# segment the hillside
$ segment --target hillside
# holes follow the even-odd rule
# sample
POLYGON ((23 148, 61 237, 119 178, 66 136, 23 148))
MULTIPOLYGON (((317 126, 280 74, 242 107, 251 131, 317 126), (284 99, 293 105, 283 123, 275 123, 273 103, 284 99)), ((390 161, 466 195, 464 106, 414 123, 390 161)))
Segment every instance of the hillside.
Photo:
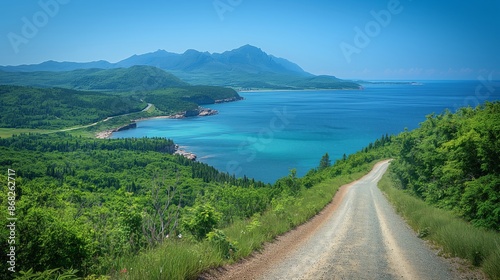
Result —
POLYGON ((104 94, 97 92, 87 92, 58 88, 39 88, 15 86, 0 86, 0 127, 5 128, 59 129, 73 126, 90 124, 104 119, 108 117, 140 111, 145 108, 147 104, 134 97, 117 96, 104 94))
POLYGON ((2 128, 57 129, 61 129, 76 126, 88 125, 115 116, 124 115, 123 119, 116 122, 109 122, 109 125, 120 126, 129 123, 130 119, 163 115, 170 115, 192 110, 192 114, 197 114, 199 105, 213 104, 222 101, 234 101, 242 98, 232 89, 206 86, 187 86, 155 90, 123 93, 112 93, 89 91, 83 91, 59 88, 41 88, 0 85, 0 126, 2 128), (152 112, 140 112, 146 107, 149 102, 155 106, 156 110, 152 112))
MULTIPOLYGON (((16 188, 15 217, 22 217, 22 222, 17 224, 16 255, 16 271, 32 269, 39 271, 60 267, 78 269, 81 276, 96 273, 108 274, 117 257, 123 257, 153 247, 162 242, 167 234, 174 235, 180 231, 180 218, 186 216, 184 208, 194 205, 201 194, 234 194, 240 204, 226 204, 229 208, 223 212, 221 223, 240 217, 249 217, 255 212, 263 210, 270 198, 270 187, 253 180, 239 180, 204 164, 188 160, 180 156, 173 156, 174 144, 171 140, 157 138, 151 139, 99 140, 75 137, 62 133, 48 135, 22 135, 0 140, 0 168, 15 170, 16 188)), ((7 267, 7 255, 3 254, 0 266, 0 279, 11 279, 7 267)), ((7 184, 1 184, 0 201, 7 202, 7 184)), ((2 220, 7 217, 7 203, 1 203, 2 220)), ((5 226, 0 231, 0 238, 5 239, 9 233, 5 226)), ((7 242, 1 242, 0 251, 8 252, 7 242)), ((7 183, 6 172, 0 175, 1 180, 7 183)))
POLYGON ((394 163, 394 170, 401 188, 409 191, 430 204, 454 211, 468 221, 477 226, 500 231, 500 179, 500 102, 487 103, 483 108, 463 108, 453 115, 450 111, 439 115, 429 115, 419 128, 413 131, 402 133, 399 137, 401 144, 398 158, 394 163))
MULTIPOLYGON (((201 52, 194 50, 188 50, 180 55, 161 50, 155 52, 132 56, 116 63, 101 61, 85 63, 61 62, 50 61, 34 65, 6 66, 0 66, 0 79, 0 83, 15 81, 19 84, 19 74, 8 74, 4 72, 15 72, 66 71, 79 69, 100 68, 106 69, 125 68, 141 65, 159 68, 174 74, 183 80, 192 84, 199 85, 228 86, 239 88, 293 89, 356 89, 360 86, 354 82, 341 80, 333 76, 321 76, 320 81, 316 81, 317 76, 306 72, 298 65, 283 58, 279 58, 268 54, 255 46, 246 45, 236 49, 220 53, 201 52)), ((111 88, 116 89, 122 85, 99 84, 89 85, 83 81, 84 89, 98 89, 111 88)), ((49 86, 61 86, 62 82, 67 86, 78 87, 80 81, 71 82, 63 79, 63 80, 49 86)), ((135 89, 137 84, 127 82, 121 89, 128 85, 131 89, 135 89)), ((41 76, 40 81, 47 83, 43 78, 43 74, 36 74, 41 76)), ((41 86, 42 84, 30 84, 36 86, 41 86)), ((137 78, 132 80, 137 82, 137 78)), ((94 69, 90 71, 98 71, 94 69)))
POLYGON ((64 71, 50 72, 46 71, 34 72, 6 72, 0 71, 0 84, 9 85, 16 85, 42 87, 58 87, 82 90, 113 91, 140 91, 174 87, 181 87, 189 85, 173 75, 154 67, 144 66, 134 66, 129 68, 103 69, 83 69, 68 71, 64 71))

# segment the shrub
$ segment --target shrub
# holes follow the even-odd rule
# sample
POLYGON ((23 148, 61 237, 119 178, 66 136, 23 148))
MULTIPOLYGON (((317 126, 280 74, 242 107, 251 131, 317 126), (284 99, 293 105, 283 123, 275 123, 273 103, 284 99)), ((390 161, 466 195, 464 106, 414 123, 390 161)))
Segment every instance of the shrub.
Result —
POLYGON ((221 214, 217 212, 213 207, 207 204, 202 205, 197 205, 189 209, 187 217, 183 222, 184 228, 188 230, 196 239, 200 241, 206 237, 208 233, 215 229, 221 217, 221 214))
POLYGON ((216 247, 216 248, 223 257, 227 259, 231 258, 233 255, 237 250, 235 242, 231 242, 228 238, 224 233, 223 231, 216 229, 207 234, 207 239, 212 245, 216 247))

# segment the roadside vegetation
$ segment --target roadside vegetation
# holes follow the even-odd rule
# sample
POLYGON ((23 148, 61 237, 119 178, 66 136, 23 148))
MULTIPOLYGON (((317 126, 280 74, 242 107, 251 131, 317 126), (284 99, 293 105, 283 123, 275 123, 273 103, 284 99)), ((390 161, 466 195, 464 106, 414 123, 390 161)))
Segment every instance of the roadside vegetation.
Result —
POLYGON ((404 216, 420 237, 428 239, 442 248, 446 255, 467 259, 472 264, 481 268, 492 279, 500 279, 500 136, 500 102, 486 103, 483 107, 471 108, 463 108, 454 114, 447 112, 437 115, 429 115, 419 128, 413 131, 406 131, 393 138, 395 157, 387 173, 379 185, 399 212, 404 216))
POLYGON ((468 260, 472 265, 480 267, 491 279, 500 279, 500 235, 494 231, 476 227, 460 218, 451 211, 437 208, 399 188, 394 183, 395 178, 391 178, 390 173, 386 173, 379 183, 379 187, 386 195, 395 208, 397 212, 401 214, 409 225, 417 232, 419 237, 429 240, 442 249, 445 256, 459 257, 468 260))
POLYGON ((457 113, 445 112, 439 115, 429 115, 417 130, 402 132, 398 137, 399 146, 396 160, 391 164, 399 187, 432 205, 441 208, 451 210, 459 216, 476 226, 500 232, 500 102, 486 103, 484 107, 470 108, 461 108, 457 113))

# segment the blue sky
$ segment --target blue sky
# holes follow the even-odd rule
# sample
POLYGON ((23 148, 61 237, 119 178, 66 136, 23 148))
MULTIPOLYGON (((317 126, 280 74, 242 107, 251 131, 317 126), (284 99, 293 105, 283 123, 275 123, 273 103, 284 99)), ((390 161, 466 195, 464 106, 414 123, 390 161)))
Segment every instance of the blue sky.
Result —
POLYGON ((256 0, 170 0, 148 1, 48 0, 32 1, 2 0, 0 4, 0 65, 14 65, 39 63, 47 60, 83 62, 101 60, 116 62, 132 55, 150 52, 160 49, 180 53, 188 49, 221 53, 250 43, 268 53, 291 60, 309 72, 353 79, 476 79, 480 75, 493 75, 493 79, 500 79, 500 0, 459 1, 398 0, 346 0, 290 1, 256 0))

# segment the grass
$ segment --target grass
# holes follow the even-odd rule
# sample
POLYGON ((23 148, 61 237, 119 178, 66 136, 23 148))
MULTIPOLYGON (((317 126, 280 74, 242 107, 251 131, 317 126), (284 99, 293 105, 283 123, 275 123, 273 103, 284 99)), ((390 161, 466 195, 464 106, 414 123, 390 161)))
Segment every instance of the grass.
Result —
POLYGON ((145 253, 129 258, 124 258, 118 261, 118 268, 112 277, 115 279, 170 279, 174 280, 179 279, 193 279, 207 267, 212 267, 222 264, 223 260, 215 249, 207 242, 198 243, 190 240, 184 240, 172 238, 172 240, 166 241, 159 247, 145 253))
POLYGON ((340 187, 360 178, 370 171, 376 162, 363 165, 359 172, 328 179, 308 189, 303 190, 297 197, 283 197, 274 201, 267 211, 260 215, 256 215, 250 219, 237 221, 223 230, 229 241, 236 245, 237 251, 233 253, 229 259, 225 258, 215 246, 208 241, 196 242, 189 238, 172 238, 155 249, 146 251, 139 255, 124 258, 116 262, 116 269, 112 274, 112 279, 196 279, 203 271, 237 261, 248 256, 253 252, 262 248, 265 243, 272 241, 278 236, 290 230, 307 221, 322 210, 330 201, 340 187))
POLYGON ((51 133, 56 131, 54 130, 37 129, 21 128, 0 128, 0 138, 8 138, 13 136, 14 135, 18 135, 24 133, 40 133, 42 134, 47 133, 51 133))
POLYGON ((500 279, 500 235, 499 233, 476 227, 459 218, 452 212, 436 208, 396 187, 393 181, 390 177, 390 173, 386 173, 379 183, 379 187, 386 195, 395 208, 407 221, 409 225, 427 239, 440 246, 447 255, 466 259, 474 265, 479 267, 492 279, 500 279))

